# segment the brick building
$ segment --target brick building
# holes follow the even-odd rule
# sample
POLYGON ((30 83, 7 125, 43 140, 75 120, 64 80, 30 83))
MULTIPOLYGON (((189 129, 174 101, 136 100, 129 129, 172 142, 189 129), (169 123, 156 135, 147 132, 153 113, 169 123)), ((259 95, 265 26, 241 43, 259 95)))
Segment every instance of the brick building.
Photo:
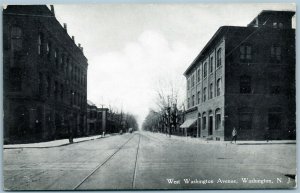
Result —
POLYGON ((54 8, 52 5, 50 10, 46 5, 9 5, 3 12, 3 52, 4 98, 4 137, 7 142, 46 140, 65 137, 70 135, 77 136, 85 135, 86 131, 86 119, 87 71, 88 65, 87 60, 83 53, 83 49, 80 44, 76 45, 74 38, 68 35, 66 23, 63 28, 55 17, 54 8))
POLYGON ((296 121, 295 116, 295 29, 292 29, 292 18, 296 12, 288 11, 262 11, 247 27, 233 26, 226 26, 220 27, 193 62, 187 69, 184 74, 187 80, 187 102, 186 121, 183 126, 188 127, 193 130, 196 136, 216 140, 230 140, 233 127, 236 127, 238 132, 238 139, 245 140, 262 140, 266 138, 277 139, 288 139, 295 138, 296 121))

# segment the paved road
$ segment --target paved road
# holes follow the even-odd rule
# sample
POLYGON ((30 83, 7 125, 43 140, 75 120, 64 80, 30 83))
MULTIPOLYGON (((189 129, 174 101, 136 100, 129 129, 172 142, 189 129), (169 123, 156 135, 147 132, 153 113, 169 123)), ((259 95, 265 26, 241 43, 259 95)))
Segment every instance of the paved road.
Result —
POLYGON ((110 189, 241 189, 264 188, 291 188, 295 186, 295 181, 292 176, 296 174, 296 144, 258 145, 237 145, 225 143, 207 144, 199 143, 195 140, 188 140, 169 137, 164 135, 145 132, 120 135, 59 147, 45 148, 4 149, 4 187, 8 190, 83 190, 110 189))

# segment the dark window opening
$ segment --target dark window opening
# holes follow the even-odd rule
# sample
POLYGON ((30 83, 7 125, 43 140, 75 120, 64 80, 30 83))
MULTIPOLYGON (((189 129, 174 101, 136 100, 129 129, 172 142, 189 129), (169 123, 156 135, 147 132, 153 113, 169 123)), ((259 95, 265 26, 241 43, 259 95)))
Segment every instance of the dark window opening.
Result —
POLYGON ((220 96, 221 94, 221 79, 218 79, 217 82, 217 96, 220 96))
POLYGON ((240 60, 243 61, 250 61, 252 58, 252 49, 251 45, 244 45, 240 46, 240 60))
POLYGON ((203 66, 203 78, 206 78, 207 76, 207 62, 205 62, 203 66))
POLYGON ((220 47, 217 52, 217 68, 219 68, 222 64, 221 56, 222 52, 222 50, 220 47))
POLYGON ((221 113, 219 109, 217 110, 216 111, 216 130, 220 129, 221 127, 221 113))
POLYGON ((278 45, 273 45, 271 48, 271 61, 274 62, 280 62, 282 58, 282 51, 280 46, 278 45))
POLYGON ((249 76, 243 75, 245 76, 241 76, 240 79, 240 93, 244 94, 251 93, 251 77, 249 76))

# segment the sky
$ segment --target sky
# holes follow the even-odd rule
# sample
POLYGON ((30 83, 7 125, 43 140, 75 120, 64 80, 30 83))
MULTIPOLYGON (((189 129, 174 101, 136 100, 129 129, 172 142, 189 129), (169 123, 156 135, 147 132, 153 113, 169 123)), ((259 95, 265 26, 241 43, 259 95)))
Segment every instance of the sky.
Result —
POLYGON ((140 126, 150 109, 157 109, 157 91, 163 89, 167 95, 171 91, 171 87, 178 92, 178 104, 180 108, 185 101, 186 80, 183 74, 184 72, 217 30, 221 26, 227 25, 234 26, 245 26, 249 23, 263 10, 296 10, 295 4, 228 4, 202 4, 198 3, 186 4, 82 4, 54 5, 56 17, 61 24, 67 23, 67 29, 70 36, 75 36, 75 43, 80 43, 88 60, 88 69, 87 98, 98 106, 111 107, 116 110, 134 114, 137 118, 140 126))

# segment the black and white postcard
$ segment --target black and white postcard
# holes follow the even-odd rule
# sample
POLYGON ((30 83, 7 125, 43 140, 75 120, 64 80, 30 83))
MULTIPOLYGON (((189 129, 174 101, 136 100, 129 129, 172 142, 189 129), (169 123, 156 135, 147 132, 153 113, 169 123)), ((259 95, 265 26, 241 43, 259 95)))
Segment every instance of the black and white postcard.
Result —
POLYGON ((2 5, 3 31, 3 188, 10 191, 28 190, 139 190, 276 189, 297 189, 296 149, 296 4, 290 3, 225 3, 140 3, 27 5, 2 5))

